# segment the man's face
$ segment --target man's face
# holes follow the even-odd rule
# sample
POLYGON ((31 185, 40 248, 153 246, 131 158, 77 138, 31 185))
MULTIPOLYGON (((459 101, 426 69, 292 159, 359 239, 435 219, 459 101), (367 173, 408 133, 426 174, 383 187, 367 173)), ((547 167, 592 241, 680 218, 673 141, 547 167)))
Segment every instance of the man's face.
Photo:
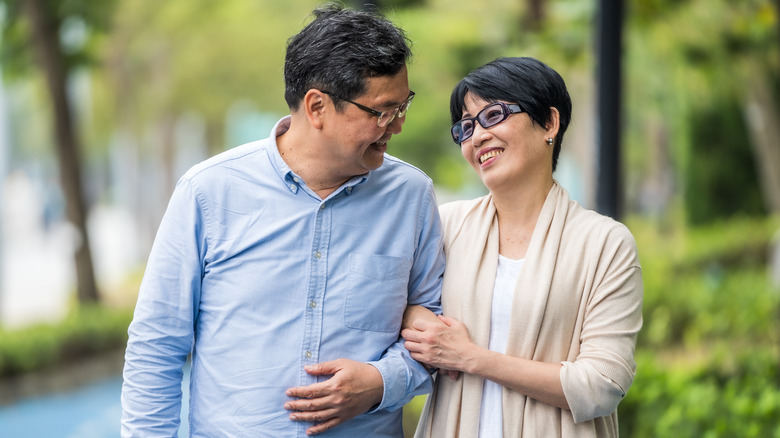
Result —
MULTIPOLYGON (((388 142, 392 135, 401 133, 405 117, 396 117, 386 127, 379 127, 377 123, 378 118, 355 105, 344 101, 342 111, 335 113, 329 126, 330 145, 328 147, 337 169, 347 177, 364 174, 381 166, 388 142)), ((390 111, 405 103, 410 93, 408 82, 407 68, 403 67, 399 73, 393 76, 374 77, 366 79, 367 87, 366 93, 353 99, 354 102, 377 111, 390 111)))

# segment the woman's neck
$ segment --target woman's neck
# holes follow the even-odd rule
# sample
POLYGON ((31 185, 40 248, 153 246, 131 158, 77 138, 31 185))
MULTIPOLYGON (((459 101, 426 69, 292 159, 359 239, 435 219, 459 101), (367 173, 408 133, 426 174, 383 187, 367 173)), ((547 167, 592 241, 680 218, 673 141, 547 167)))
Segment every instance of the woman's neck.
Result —
POLYGON ((550 180, 548 184, 538 185, 538 188, 529 189, 529 185, 517 187, 513 190, 501 191, 491 191, 498 217, 499 231, 499 253, 509 258, 520 259, 525 257, 537 220, 549 192, 554 182, 550 180))

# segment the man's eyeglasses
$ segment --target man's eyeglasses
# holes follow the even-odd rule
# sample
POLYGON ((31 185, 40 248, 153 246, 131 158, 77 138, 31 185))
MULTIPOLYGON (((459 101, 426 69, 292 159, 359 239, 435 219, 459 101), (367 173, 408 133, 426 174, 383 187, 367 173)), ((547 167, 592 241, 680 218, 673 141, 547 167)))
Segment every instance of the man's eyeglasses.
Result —
POLYGON ((516 104, 507 104, 503 102, 498 102, 489 105, 484 108, 474 117, 470 117, 464 118, 454 124, 451 128, 451 134, 454 141, 459 145, 473 136, 474 128, 474 122, 477 121, 485 130, 502 122, 508 118, 510 114, 523 112, 522 108, 516 104))
POLYGON ((384 111, 379 111, 350 100, 339 96, 329 91, 321 90, 324 93, 334 98, 345 101, 354 105, 360 109, 372 115, 377 117, 377 127, 385 127, 391 123, 396 117, 403 118, 405 115, 415 95, 415 93, 411 90, 406 100, 400 105, 392 109, 384 111))

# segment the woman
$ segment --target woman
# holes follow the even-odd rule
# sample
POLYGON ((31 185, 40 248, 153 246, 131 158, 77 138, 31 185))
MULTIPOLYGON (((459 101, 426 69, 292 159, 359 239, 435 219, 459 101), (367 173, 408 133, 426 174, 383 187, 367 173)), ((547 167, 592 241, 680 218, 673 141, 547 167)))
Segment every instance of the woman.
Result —
POLYGON ((443 316, 438 317, 420 307, 409 307, 402 334, 413 358, 441 370, 432 394, 428 397, 417 432, 417 437, 518 437, 522 436, 605 437, 618 436, 617 407, 632 383, 636 367, 633 357, 637 333, 641 326, 642 283, 635 243, 626 226, 579 206, 553 178, 564 133, 571 118, 571 101, 563 79, 550 67, 533 58, 500 58, 473 71, 456 86, 451 96, 452 136, 489 191, 488 195, 474 200, 449 203, 440 208, 444 226, 447 261, 442 296, 443 316), (446 373, 454 378, 439 378, 446 373))

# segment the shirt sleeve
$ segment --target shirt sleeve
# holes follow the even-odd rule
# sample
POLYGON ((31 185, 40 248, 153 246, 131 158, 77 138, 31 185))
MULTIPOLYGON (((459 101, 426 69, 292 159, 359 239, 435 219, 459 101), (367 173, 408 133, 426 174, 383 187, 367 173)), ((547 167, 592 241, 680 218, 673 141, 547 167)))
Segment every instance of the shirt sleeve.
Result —
POLYGON ((195 190, 187 180, 180 180, 174 191, 154 242, 140 289, 133 320, 128 331, 129 338, 125 355, 121 401, 122 407, 121 436, 175 436, 180 425, 183 366, 191 350, 205 258, 205 223, 195 190))
POLYGON ((623 229, 628 235, 623 237, 618 251, 607 259, 612 260, 607 274, 599 285, 589 303, 581 335, 580 353, 575 361, 562 363, 561 382, 575 422, 577 423, 608 415, 614 412, 632 384, 636 369, 634 354, 637 335, 642 325, 641 305, 643 292, 641 272, 636 255, 635 244, 627 229, 623 229))
MULTIPOLYGON (((441 288, 445 263, 444 256, 442 228, 432 184, 430 182, 425 193, 418 218, 419 236, 408 287, 408 305, 422 305, 437 314, 441 314, 441 288)), ((398 341, 391 345, 379 361, 368 362, 378 369, 384 381, 384 392, 382 402, 370 412, 381 409, 396 410, 402 407, 417 395, 428 393, 432 390, 432 377, 422 364, 413 359, 404 346, 404 339, 399 337, 398 341)))

